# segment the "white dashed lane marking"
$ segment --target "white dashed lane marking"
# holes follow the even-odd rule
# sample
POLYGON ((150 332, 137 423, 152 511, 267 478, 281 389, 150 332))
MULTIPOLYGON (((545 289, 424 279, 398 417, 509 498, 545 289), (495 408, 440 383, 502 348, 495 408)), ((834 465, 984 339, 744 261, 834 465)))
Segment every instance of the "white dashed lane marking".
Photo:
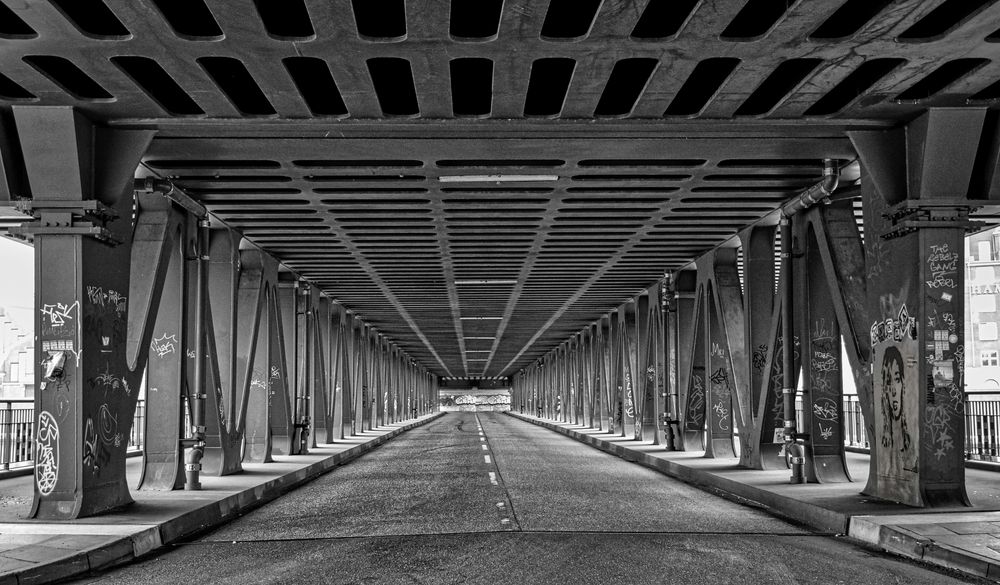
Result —
MULTIPOLYGON (((502 501, 497 503, 496 507, 499 521, 505 530, 521 530, 520 526, 512 507, 508 505, 508 502, 502 501)), ((494 471, 487 472, 491 485, 499 487, 504 493, 504 497, 509 499, 506 488, 502 483, 502 479, 500 475, 500 470, 496 468, 490 455, 484 453, 484 460, 487 465, 494 466, 494 471)), ((489 442, 486 440, 484 430, 476 414, 476 419, 478 431, 479 439, 483 451, 490 451, 489 442)))

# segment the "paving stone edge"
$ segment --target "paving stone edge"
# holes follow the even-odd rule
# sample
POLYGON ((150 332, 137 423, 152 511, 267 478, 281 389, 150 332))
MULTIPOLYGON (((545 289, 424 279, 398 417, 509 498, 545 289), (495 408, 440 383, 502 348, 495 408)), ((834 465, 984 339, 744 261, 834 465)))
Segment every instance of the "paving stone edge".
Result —
POLYGON ((104 569, 133 561, 161 547, 189 538, 232 519, 241 514, 266 503, 335 468, 361 456, 403 433, 444 416, 445 412, 439 412, 390 431, 383 435, 304 467, 248 489, 235 493, 169 520, 160 525, 84 551, 73 553, 53 561, 13 571, 0 575, 0 585, 21 585, 51 583, 81 577, 92 571, 104 569))

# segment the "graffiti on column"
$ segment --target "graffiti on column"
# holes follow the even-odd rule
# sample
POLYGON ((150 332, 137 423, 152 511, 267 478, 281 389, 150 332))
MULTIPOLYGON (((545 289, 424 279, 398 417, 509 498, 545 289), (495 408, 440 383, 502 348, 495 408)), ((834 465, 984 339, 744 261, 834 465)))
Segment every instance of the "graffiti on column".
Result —
POLYGON ((160 337, 156 337, 151 341, 150 348, 151 354, 155 355, 156 357, 163 358, 175 352, 178 344, 176 335, 168 335, 167 333, 163 333, 160 337))
POLYGON ((951 249, 949 243, 929 244, 927 258, 927 272, 929 278, 926 282, 928 325, 925 335, 925 359, 931 371, 928 377, 924 428, 930 440, 924 443, 924 448, 931 459, 939 461, 943 460, 955 450, 955 441, 960 433, 961 419, 964 415, 964 347, 961 343, 961 334, 955 314, 954 300, 958 292, 958 271, 960 267, 960 254, 951 249))
POLYGON ((99 449, 96 432, 94 428, 93 419, 88 417, 86 421, 84 434, 83 447, 83 465, 95 473, 99 473, 103 462, 98 460, 99 456, 99 449))
POLYGON ((937 245, 931 245, 927 261, 931 279, 926 281, 926 285, 931 289, 947 288, 952 289, 957 287, 956 279, 957 277, 959 254, 951 250, 948 243, 937 245))
POLYGON ((834 335, 833 325, 827 323, 825 317, 814 322, 811 334, 810 345, 812 350, 810 373, 810 382, 813 395, 813 414, 816 425, 815 429, 821 439, 826 440, 832 439, 839 428, 840 423, 839 390, 834 387, 831 377, 839 376, 839 336, 834 335))
POLYGON ((768 349, 768 345, 762 344, 754 349, 752 356, 752 366, 755 372, 761 373, 765 367, 768 349))
POLYGON ((42 324, 43 334, 48 335, 57 334, 66 331, 73 326, 78 314, 79 308, 79 303, 75 302, 71 304, 58 303, 52 304, 44 304, 41 310, 41 314, 45 317, 42 324))
MULTIPOLYGON (((120 423, 123 410, 134 398, 132 385, 124 370, 123 357, 126 341, 128 297, 113 288, 88 284, 82 302, 82 330, 85 345, 96 348, 98 356, 90 361, 83 376, 93 406, 86 407, 82 449, 84 468, 99 476, 112 467, 113 453, 125 450, 127 430, 120 423)), ((150 352, 154 357, 165 357, 177 349, 176 336, 164 332, 151 341, 150 352)), ((131 425, 131 415, 124 426, 131 425)))
POLYGON ((36 445, 36 482, 40 495, 46 496, 52 493, 58 480, 59 466, 59 429, 55 418, 47 411, 42 411, 39 415, 36 445))
POLYGON ((712 383, 712 394, 713 398, 718 398, 718 402, 713 405, 713 411, 716 417, 716 430, 727 432, 731 430, 730 412, 729 403, 731 399, 731 388, 728 373, 725 368, 720 367, 715 370, 709 379, 712 383))
POLYGON ((705 388, 703 376, 697 373, 692 376, 690 392, 688 397, 687 414, 688 428, 695 430, 701 430, 704 424, 705 410, 705 388))
MULTIPOLYGON (((270 407, 272 400, 276 393, 275 387, 281 382, 281 374, 278 366, 271 366, 270 369, 269 378, 267 384, 267 403, 270 407)), ((340 391, 339 386, 336 391, 340 391)))
POLYGON ((268 384, 265 378, 265 374, 258 370, 254 370, 251 379, 250 383, 250 387, 251 391, 258 390, 266 392, 268 384))
MULTIPOLYGON (((874 370, 877 384, 881 386, 876 402, 876 428, 882 448, 878 450, 880 479, 901 482, 892 485, 893 491, 902 491, 900 499, 909 499, 906 482, 915 480, 917 469, 917 453, 914 432, 918 419, 918 410, 917 325, 915 317, 911 317, 906 304, 902 303, 897 311, 891 311, 887 317, 873 324, 870 331, 874 352, 874 370)), ((892 294, 882 300, 883 309, 892 309, 897 298, 892 294)))

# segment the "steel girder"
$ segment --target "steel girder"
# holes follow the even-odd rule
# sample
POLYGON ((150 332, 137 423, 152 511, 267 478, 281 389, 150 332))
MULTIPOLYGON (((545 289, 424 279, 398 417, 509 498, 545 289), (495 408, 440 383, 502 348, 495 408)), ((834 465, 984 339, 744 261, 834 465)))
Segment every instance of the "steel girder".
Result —
MULTIPOLYGON (((37 456, 32 518, 69 519, 95 515, 132 502, 125 479, 125 451, 144 373, 147 385, 146 450, 140 489, 176 489, 184 480, 184 448, 204 449, 204 457, 187 462, 187 470, 219 475, 240 472, 243 461, 268 462, 272 455, 304 452, 311 442, 342 439, 345 422, 361 421, 360 402, 335 389, 351 385, 346 364, 373 356, 378 368, 374 380, 383 396, 404 392, 413 410, 404 414, 394 405, 393 420, 426 413, 436 401, 437 380, 381 335, 373 346, 346 343, 345 312, 314 288, 280 272, 277 261, 227 228, 208 230, 206 219, 154 192, 136 192, 133 176, 153 132, 101 129, 69 107, 16 107, 14 119, 24 131, 4 145, 4 158, 23 157, 25 174, 35 197, 21 206, 32 211, 35 220, 10 232, 33 240, 37 257, 36 313, 38 380, 36 395, 37 456), (311 416, 322 424, 322 433, 309 434, 311 416), (196 278, 196 265, 207 265, 204 278, 196 278), (395 384, 389 374, 391 360, 397 369, 395 384), (204 411, 204 423, 192 415, 204 411)), ((385 424, 388 409, 386 400, 368 423, 385 424)), ((377 339, 373 328, 357 321, 371 339, 377 339)))
POLYGON ((997 124, 984 108, 932 109, 903 128, 886 132, 849 132, 866 172, 862 185, 865 201, 867 303, 873 388, 869 400, 873 468, 866 493, 915 506, 969 504, 964 483, 964 299, 965 232, 977 226, 967 219, 972 208, 993 206, 1000 195, 997 124))

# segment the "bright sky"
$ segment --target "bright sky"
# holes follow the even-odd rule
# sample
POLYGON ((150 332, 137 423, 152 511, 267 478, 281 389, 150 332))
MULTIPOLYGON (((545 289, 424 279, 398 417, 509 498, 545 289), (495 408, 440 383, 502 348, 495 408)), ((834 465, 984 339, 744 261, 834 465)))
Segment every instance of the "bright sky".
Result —
POLYGON ((32 312, 34 292, 34 272, 33 265, 34 259, 33 248, 6 238, 0 237, 0 303, 0 307, 4 307, 21 328, 29 330, 33 329, 32 312))

